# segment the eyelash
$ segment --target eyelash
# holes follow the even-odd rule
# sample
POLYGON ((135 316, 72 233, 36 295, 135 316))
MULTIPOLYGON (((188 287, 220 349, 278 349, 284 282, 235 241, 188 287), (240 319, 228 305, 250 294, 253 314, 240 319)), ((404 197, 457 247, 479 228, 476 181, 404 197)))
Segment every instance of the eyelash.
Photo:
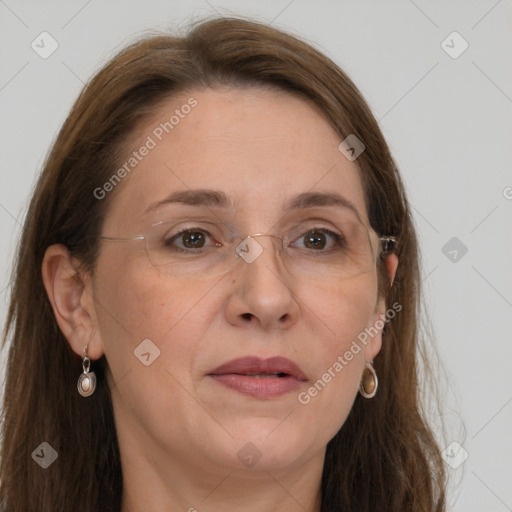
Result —
MULTIPOLYGON (((185 234, 188 233, 194 233, 199 232, 205 234, 211 239, 213 239, 212 235, 206 230, 196 227, 184 228, 167 240, 165 240, 165 246, 170 247, 180 252, 199 253, 205 248, 201 247, 196 250, 192 248, 182 248, 173 245, 175 241, 185 234)), ((303 238, 309 232, 319 233, 327 235, 333 238, 335 246, 330 249, 316 251, 312 250, 314 252, 329 252, 338 249, 342 249, 346 247, 346 239, 340 234, 326 228, 319 228, 313 227, 303 232, 296 240, 303 238)))

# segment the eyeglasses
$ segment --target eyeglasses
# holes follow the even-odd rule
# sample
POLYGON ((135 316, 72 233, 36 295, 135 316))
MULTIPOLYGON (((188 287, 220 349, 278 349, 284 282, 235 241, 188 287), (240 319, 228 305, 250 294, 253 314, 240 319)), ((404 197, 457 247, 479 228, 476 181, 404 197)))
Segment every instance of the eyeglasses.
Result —
POLYGON ((281 259, 283 265, 293 276, 332 279, 348 278, 372 271, 376 263, 377 254, 392 252, 397 242, 396 237, 386 236, 378 238, 379 243, 372 244, 369 227, 351 218, 338 218, 334 223, 311 220, 300 222, 281 233, 258 233, 242 237, 236 229, 226 229, 226 223, 207 221, 189 222, 163 221, 150 225, 142 235, 128 238, 100 236, 100 240, 117 242, 138 241, 144 242, 148 260, 159 272, 177 277, 213 277, 222 275, 242 265, 250 265, 269 254, 273 254, 281 259), (263 243, 262 237, 269 237, 273 244, 263 243))

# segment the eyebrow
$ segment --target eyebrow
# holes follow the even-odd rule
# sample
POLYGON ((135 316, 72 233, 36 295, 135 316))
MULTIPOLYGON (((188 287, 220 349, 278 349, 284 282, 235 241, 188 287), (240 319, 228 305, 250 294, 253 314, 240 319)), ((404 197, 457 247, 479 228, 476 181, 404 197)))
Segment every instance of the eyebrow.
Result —
MULTIPOLYGON (((143 213, 147 213, 167 204, 183 204, 191 206, 220 207, 218 208, 232 208, 234 204, 232 200, 222 191, 207 189, 197 189, 193 190, 184 190, 174 192, 164 199, 152 204, 143 213)), ((349 209, 353 211, 360 221, 362 220, 357 209, 353 203, 337 192, 305 192, 292 197, 286 205, 284 209, 285 213, 290 213, 291 211, 316 207, 336 207, 349 209)))

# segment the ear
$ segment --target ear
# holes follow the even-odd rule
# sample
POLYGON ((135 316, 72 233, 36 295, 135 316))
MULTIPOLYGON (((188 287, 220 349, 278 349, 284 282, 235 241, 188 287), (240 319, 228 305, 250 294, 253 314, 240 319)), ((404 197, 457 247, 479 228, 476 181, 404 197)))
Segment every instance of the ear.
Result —
MULTIPOLYGON (((387 313, 385 297, 379 297, 377 301, 376 307, 372 316, 371 324, 367 330, 369 335, 368 336, 365 348, 365 357, 368 362, 374 359, 381 349, 382 345, 382 333, 386 320, 390 320, 391 315, 387 315, 387 313)), ((389 276, 390 288, 393 284, 398 266, 398 258, 396 254, 391 253, 386 255, 385 260, 386 268, 389 276)), ((394 315, 403 308, 400 304, 396 309, 393 307, 394 315)))
POLYGON ((84 356, 84 347, 87 347, 87 354, 90 359, 98 359, 103 355, 104 351, 98 327, 91 279, 88 273, 79 270, 79 262, 71 256, 67 247, 61 244, 56 244, 47 248, 42 263, 42 274, 44 285, 50 301, 57 322, 62 332, 68 341, 73 351, 80 356, 84 356))

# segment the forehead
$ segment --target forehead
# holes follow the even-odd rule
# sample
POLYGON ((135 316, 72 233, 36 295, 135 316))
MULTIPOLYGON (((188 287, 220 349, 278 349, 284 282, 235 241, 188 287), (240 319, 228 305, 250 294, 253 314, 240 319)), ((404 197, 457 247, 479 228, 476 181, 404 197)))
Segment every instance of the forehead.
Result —
POLYGON ((160 105, 155 114, 136 130, 120 165, 130 170, 118 185, 107 217, 119 224, 136 222, 150 205, 162 200, 174 192, 201 189, 219 190, 229 197, 237 215, 249 215, 263 221, 282 214, 283 205, 292 197, 307 192, 336 192, 354 204, 363 222, 368 223, 359 171, 356 163, 348 160, 338 149, 341 139, 315 106, 301 98, 282 91, 249 88, 238 90, 192 90, 170 99, 160 105))

